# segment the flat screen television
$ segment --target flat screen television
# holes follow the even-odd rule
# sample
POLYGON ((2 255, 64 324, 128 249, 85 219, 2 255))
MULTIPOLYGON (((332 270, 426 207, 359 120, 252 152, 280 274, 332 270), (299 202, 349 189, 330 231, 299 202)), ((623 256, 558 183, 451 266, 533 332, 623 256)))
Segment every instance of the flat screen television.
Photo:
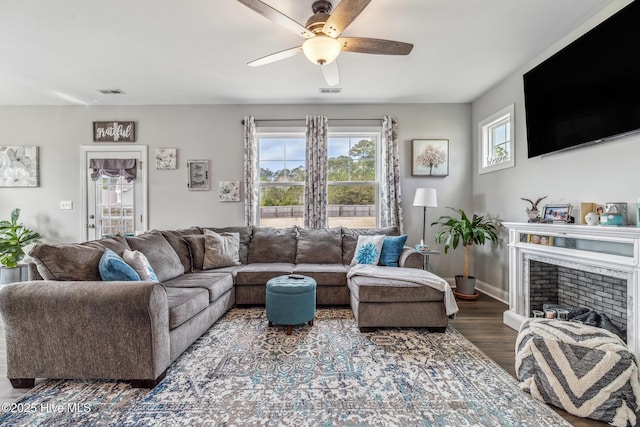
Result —
POLYGON ((581 37, 523 75, 524 85, 528 154, 529 158, 588 144, 600 142, 640 131, 640 1, 634 1, 581 37))

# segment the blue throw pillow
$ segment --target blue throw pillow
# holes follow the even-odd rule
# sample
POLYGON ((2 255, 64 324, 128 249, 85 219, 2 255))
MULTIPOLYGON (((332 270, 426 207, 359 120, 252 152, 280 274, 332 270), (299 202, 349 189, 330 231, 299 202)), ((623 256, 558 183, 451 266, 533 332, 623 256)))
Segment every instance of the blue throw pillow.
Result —
POLYGON ((137 272, 118 255, 113 251, 109 249, 105 249, 98 265, 100 275, 103 281, 140 281, 140 277, 137 272))
POLYGON ((384 239, 380 258, 379 265, 385 266, 398 267, 399 258, 401 254, 403 248, 407 239, 407 235, 403 235, 399 236, 386 236, 384 239))

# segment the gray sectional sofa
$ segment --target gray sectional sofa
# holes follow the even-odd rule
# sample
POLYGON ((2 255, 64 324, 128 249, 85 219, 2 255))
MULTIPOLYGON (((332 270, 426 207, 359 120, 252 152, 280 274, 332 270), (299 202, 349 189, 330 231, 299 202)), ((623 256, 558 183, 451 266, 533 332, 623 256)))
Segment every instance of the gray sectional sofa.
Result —
MULTIPOLYGON (((239 264, 202 271, 205 256, 203 228, 194 227, 186 229, 148 232, 136 237, 113 237, 84 243, 57 245, 40 244, 32 249, 31 281, 9 285, 0 290, 0 309, 6 329, 8 375, 14 387, 32 387, 36 378, 99 379, 129 380, 134 387, 152 387, 160 381, 171 363, 234 305, 265 305, 265 282, 276 276, 294 273, 313 277, 317 282, 317 305, 352 305, 356 317, 363 327, 401 326, 422 326, 443 330, 447 324, 442 292, 428 290, 420 295, 413 286, 408 297, 402 291, 389 294, 381 293, 380 283, 371 283, 372 289, 366 290, 367 282, 361 280, 351 291, 347 285, 347 276, 359 234, 397 235, 397 229, 357 229, 339 228, 324 230, 258 228, 246 227, 208 228, 219 233, 230 232, 240 234, 239 264), (98 263, 106 247, 121 255, 126 250, 137 250, 146 255, 160 282, 103 282, 98 271, 98 263), (409 315, 403 309, 410 304, 409 315)), ((399 267, 422 268, 422 254, 405 246, 399 261, 399 267)))

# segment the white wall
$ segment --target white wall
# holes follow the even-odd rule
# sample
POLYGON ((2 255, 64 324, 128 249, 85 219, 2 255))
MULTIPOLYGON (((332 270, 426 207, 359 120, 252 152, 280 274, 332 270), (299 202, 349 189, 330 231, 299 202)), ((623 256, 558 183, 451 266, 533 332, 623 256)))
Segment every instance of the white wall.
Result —
MULTIPOLYGON (((288 118, 303 118, 308 114, 322 114, 332 118, 380 118, 384 115, 396 116, 399 121, 399 132, 405 228, 411 245, 419 242, 422 231, 422 210, 411 206, 415 189, 422 186, 437 188, 440 208, 428 210, 427 222, 446 212, 445 206, 471 208, 471 104, 377 104, 373 105, 227 105, 205 106, 134 106, 98 107, 52 106, 0 107, 0 145, 38 145, 40 150, 40 188, 0 188, 0 218, 6 219, 14 206, 22 209, 21 221, 41 233, 47 243, 84 241, 81 228, 81 194, 80 145, 92 145, 92 121, 123 120, 136 121, 137 143, 149 145, 149 227, 161 229, 184 227, 192 225, 211 226, 238 225, 243 223, 243 203, 222 203, 218 201, 218 181, 223 180, 242 180, 243 146, 241 119, 246 115, 252 115, 259 119, 288 118), (411 177, 411 139, 446 138, 450 140, 450 176, 443 178, 411 177), (188 192, 185 162, 190 159, 210 159, 212 191, 188 192), (178 170, 156 170, 153 161, 155 148, 178 147, 178 170), (59 210, 60 200, 74 201, 74 210, 59 210)), ((462 252, 431 258, 436 270, 444 276, 451 276, 459 270, 462 252)), ((434 229, 427 232, 427 243, 433 243, 434 229)))
MULTIPOLYGON (((619 1, 599 15, 585 24, 472 103, 473 161, 473 207, 475 212, 489 212, 505 221, 527 222, 526 209, 528 205, 521 197, 533 199, 543 196, 548 196, 542 203, 571 203, 574 207, 574 217, 579 218, 580 202, 626 202, 635 207, 636 199, 640 194, 638 160, 640 156, 640 135, 532 159, 527 159, 527 147, 523 84, 522 77, 524 73, 602 21, 629 2, 619 1), (515 167, 478 176, 477 122, 515 102, 515 142, 516 154, 515 167)), ((487 247, 475 250, 474 271, 476 276, 498 288, 508 291, 508 267, 507 248, 503 245, 497 251, 487 247)), ((634 209, 630 209, 629 220, 635 223, 634 209)))

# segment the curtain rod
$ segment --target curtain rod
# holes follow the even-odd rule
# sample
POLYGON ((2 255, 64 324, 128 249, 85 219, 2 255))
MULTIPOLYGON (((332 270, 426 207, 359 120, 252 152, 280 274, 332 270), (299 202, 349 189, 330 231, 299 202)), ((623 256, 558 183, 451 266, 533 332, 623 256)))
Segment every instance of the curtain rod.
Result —
MULTIPOLYGON (((333 119, 328 117, 327 121, 376 121, 381 122, 384 120, 381 118, 335 118, 333 119)), ((291 118, 285 119, 254 119, 255 122, 291 122, 306 121, 306 119, 304 118, 295 119, 291 118)), ((245 123, 244 119, 242 119, 240 124, 244 125, 245 123)))

